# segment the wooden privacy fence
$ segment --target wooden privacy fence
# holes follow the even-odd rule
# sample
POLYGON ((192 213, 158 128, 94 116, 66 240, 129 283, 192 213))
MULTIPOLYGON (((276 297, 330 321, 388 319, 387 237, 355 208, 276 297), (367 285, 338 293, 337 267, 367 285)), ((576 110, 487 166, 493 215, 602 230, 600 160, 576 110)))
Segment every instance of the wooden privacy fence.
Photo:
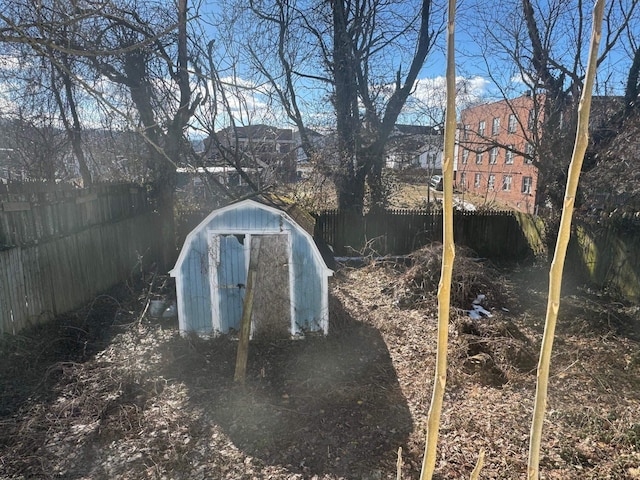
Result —
POLYGON ((609 293, 632 303, 640 304, 640 213, 615 217, 587 218, 574 218, 572 235, 568 248, 565 269, 567 273, 609 293))
POLYGON ((27 326, 39 323, 80 306, 88 301, 98 293, 127 278, 143 259, 155 259, 159 251, 156 216, 144 189, 129 185, 99 185, 84 189, 71 189, 67 187, 35 185, 28 185, 4 187, 0 188, 0 333, 15 333, 27 326))
MULTIPOLYGON (((419 210, 389 210, 362 215, 338 210, 325 210, 316 216, 315 236, 332 246, 335 256, 351 256, 361 254, 404 255, 434 241, 442 241, 442 213, 419 210)), ((531 256, 534 252, 522 229, 519 219, 521 215, 510 211, 496 211, 468 212, 455 212, 454 219, 454 234, 456 243, 472 248, 478 255, 500 261, 519 261, 531 256)))

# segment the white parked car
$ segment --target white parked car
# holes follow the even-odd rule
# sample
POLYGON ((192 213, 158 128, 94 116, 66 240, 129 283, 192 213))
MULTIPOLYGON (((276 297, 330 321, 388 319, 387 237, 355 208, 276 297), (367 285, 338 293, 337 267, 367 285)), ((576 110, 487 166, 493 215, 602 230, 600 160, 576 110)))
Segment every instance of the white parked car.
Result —
POLYGON ((443 177, 440 175, 435 175, 430 178, 429 182, 431 187, 432 187, 436 190, 441 191, 443 190, 443 177))

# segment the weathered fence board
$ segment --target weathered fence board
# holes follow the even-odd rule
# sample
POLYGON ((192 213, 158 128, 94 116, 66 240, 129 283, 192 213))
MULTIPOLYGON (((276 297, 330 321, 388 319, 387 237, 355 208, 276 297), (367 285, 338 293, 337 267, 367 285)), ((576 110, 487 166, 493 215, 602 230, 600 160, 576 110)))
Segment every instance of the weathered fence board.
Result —
POLYGON ((45 321, 54 316, 81 306, 100 292, 127 278, 141 258, 154 259, 159 251, 156 217, 144 191, 129 185, 101 185, 82 190, 63 187, 59 190, 39 184, 28 184, 34 186, 35 192, 25 187, 0 188, 0 205, 28 203, 30 209, 0 208, 0 333, 16 333, 24 327, 45 321))
MULTIPOLYGON (((364 216, 336 210, 329 210, 317 214, 315 235, 333 247, 336 256, 345 256, 361 254, 404 255, 434 241, 442 241, 442 213, 419 210, 393 210, 371 213, 364 216)), ((454 222, 455 243, 468 246, 476 251, 479 255, 502 261, 519 261, 532 254, 531 248, 513 212, 456 212, 454 222)))
POLYGON ((51 191, 34 194, 25 193, 23 189, 19 189, 21 193, 0 193, 0 248, 18 245, 22 246, 50 238, 74 234, 89 227, 107 222, 113 222, 150 211, 150 206, 144 190, 125 185, 96 185, 87 189, 56 192, 54 186, 51 191), (30 204, 30 210, 6 210, 2 207, 6 203, 25 202, 30 204))
POLYGON ((583 220, 578 218, 574 223, 571 240, 568 247, 566 270, 572 275, 606 291, 610 294, 636 304, 640 304, 640 223, 636 215, 623 217, 592 219, 583 220))
POLYGON ((12 330, 11 301, 8 276, 9 272, 8 265, 9 267, 8 255, 4 255, 0 251, 0 321, 1 321, 0 325, 1 331, 11 332, 12 330))

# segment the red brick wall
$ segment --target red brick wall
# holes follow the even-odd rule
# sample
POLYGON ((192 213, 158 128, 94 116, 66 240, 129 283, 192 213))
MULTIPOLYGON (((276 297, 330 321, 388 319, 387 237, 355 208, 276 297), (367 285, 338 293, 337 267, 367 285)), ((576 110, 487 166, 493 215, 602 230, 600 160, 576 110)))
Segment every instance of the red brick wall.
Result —
POLYGON ((509 101, 505 100, 466 109, 462 111, 461 116, 457 169, 457 187, 462 190, 485 197, 488 203, 495 203, 501 206, 505 205, 523 212, 533 213, 537 183, 537 168, 527 160, 527 143, 534 145, 533 130, 529 128, 529 112, 535 108, 532 96, 523 96, 509 101), (494 131, 494 118, 497 123, 494 131))

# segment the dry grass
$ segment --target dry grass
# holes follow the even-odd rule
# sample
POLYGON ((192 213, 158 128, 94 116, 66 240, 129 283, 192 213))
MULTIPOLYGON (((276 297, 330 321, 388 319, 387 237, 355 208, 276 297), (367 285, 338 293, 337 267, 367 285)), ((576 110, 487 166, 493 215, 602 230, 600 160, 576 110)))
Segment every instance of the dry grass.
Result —
MULTIPOLYGON (((287 186, 282 193, 287 196, 296 200, 299 205, 310 211, 316 211, 337 208, 337 199, 335 187, 330 181, 324 178, 310 178, 287 186)), ((442 193, 427 188, 426 178, 422 183, 411 183, 400 181, 395 182, 393 186, 393 194, 389 204, 389 208, 399 208, 414 209, 425 208, 428 197, 433 203, 442 197, 442 193)))
MULTIPOLYGON (((398 178, 392 177, 391 194, 389 201, 388 208, 405 209, 425 209, 430 201, 432 205, 440 205, 443 193, 428 187, 428 176, 424 170, 413 172, 401 174, 395 173, 398 178)), ((301 206, 310 211, 314 211, 337 208, 337 199, 335 187, 332 182, 323 177, 313 177, 287 186, 283 189, 282 194, 293 199, 301 206)), ((456 192, 455 197, 458 201, 472 204, 481 209, 511 210, 510 206, 495 200, 495 195, 485 196, 474 194, 470 192, 456 192)))
MULTIPOLYGON (((80 312, 16 337, 5 337, 0 344, 0 401, 0 479, 51 478, 86 479, 149 478, 284 479, 394 479, 397 447, 404 447, 403 479, 418 478, 433 374, 435 351, 435 300, 427 292, 416 302, 398 306, 398 291, 409 270, 402 266, 385 263, 338 271, 332 285, 330 337, 251 345, 247 386, 241 389, 232 383, 236 343, 223 338, 214 340, 178 336, 175 322, 140 318, 146 295, 104 296, 80 312)), ((542 473, 546 479, 640 479, 640 363, 637 308, 620 305, 585 291, 573 290, 565 295, 552 366, 551 395, 544 435, 542 473)), ((457 312, 451 324, 449 374, 437 468, 439 479, 468 478, 480 448, 488 451, 482 478, 511 479, 524 477, 535 380, 534 365, 544 317, 544 276, 528 270, 494 278, 514 308, 509 313, 494 307, 492 318, 472 320, 457 312)))
MULTIPOLYGON (((543 449, 542 478, 571 479, 636 478, 640 455, 637 433, 640 423, 640 364, 638 360, 638 312, 603 300, 597 310, 593 304, 588 315, 576 316, 571 300, 585 295, 572 294, 565 298, 567 308, 562 313, 553 363, 550 405, 543 449), (614 309, 621 323, 633 329, 605 328, 601 319, 614 309), (575 325, 580 325, 581 334, 575 335, 575 325)), ((529 428, 535 388, 535 367, 544 316, 544 286, 536 283, 539 274, 528 275, 521 272, 515 278, 520 284, 513 287, 522 298, 511 300, 519 305, 516 313, 496 310, 492 319, 473 320, 458 315, 451 324, 448 384, 439 450, 438 478, 468 478, 480 448, 486 448, 487 456, 482 478, 523 478, 526 470, 529 428)), ((380 329, 390 350, 398 377, 414 419, 414 430, 408 440, 409 463, 415 468, 407 478, 417 478, 433 372, 435 349, 435 308, 409 308, 398 313, 391 285, 398 276, 397 271, 373 265, 367 269, 349 272, 350 286, 369 283, 370 288, 361 288, 359 298, 364 304, 381 306, 367 316, 380 329), (386 302, 380 300, 381 292, 385 292, 386 302)))

